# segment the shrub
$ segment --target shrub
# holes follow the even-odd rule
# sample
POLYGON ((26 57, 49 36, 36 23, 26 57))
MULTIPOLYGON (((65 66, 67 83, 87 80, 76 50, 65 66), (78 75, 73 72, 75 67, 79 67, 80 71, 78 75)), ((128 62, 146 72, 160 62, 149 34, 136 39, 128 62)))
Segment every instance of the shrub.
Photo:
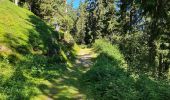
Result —
POLYGON ((97 40, 94 46, 98 51, 100 53, 98 57, 97 56, 96 61, 95 63, 90 70, 85 73, 81 78, 81 84, 85 93, 89 94, 89 97, 94 99, 95 100, 169 100, 170 92, 170 85, 166 82, 152 79, 149 77, 145 75, 139 75, 132 73, 127 70, 127 66, 125 63, 123 55, 122 55, 117 47, 118 46, 111 45, 108 41, 104 40, 97 40))
POLYGON ((134 85, 134 80, 133 78, 129 78, 129 74, 126 71, 124 58, 122 54, 121 54, 116 46, 111 45, 108 41, 104 40, 97 40, 94 46, 100 53, 100 55, 98 56, 94 65, 87 73, 82 76, 82 84, 84 84, 87 91, 85 92, 89 92, 90 96, 96 100, 123 100, 127 99, 129 100, 136 96, 134 85))

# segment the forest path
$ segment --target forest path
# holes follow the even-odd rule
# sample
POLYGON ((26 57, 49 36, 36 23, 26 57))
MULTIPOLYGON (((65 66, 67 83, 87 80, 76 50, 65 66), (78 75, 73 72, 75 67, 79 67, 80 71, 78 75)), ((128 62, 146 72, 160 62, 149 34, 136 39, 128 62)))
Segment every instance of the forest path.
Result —
POLYGON ((72 62, 73 65, 74 66, 69 69, 70 70, 62 71, 58 74, 60 75, 55 78, 51 78, 47 80, 47 83, 43 84, 41 84, 43 94, 38 96, 32 100, 86 100, 86 94, 85 94, 81 91, 82 89, 82 87, 79 80, 84 73, 88 71, 93 64, 93 61, 97 55, 96 54, 94 50, 95 49, 89 48, 83 48, 85 49, 80 49, 77 53, 76 58, 74 62, 72 62))
POLYGON ((83 67, 88 68, 93 65, 93 61, 92 61, 95 57, 96 59, 96 52, 95 54, 94 49, 90 48, 86 48, 84 49, 80 49, 78 53, 76 58, 77 58, 75 62, 75 66, 79 67, 77 66, 79 66, 83 67))

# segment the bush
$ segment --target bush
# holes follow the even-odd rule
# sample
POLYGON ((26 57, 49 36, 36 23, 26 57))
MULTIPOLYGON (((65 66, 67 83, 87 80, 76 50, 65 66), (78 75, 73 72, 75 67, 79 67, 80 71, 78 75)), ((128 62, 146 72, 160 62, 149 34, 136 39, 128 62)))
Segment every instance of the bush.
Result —
POLYGON ((140 75, 135 84, 136 90, 137 91, 140 93, 138 97, 139 97, 140 100, 169 100, 170 96, 170 87, 167 82, 162 80, 160 81, 158 81, 148 78, 148 76, 144 75, 140 75))
POLYGON ((136 97, 136 95, 134 87, 134 82, 133 78, 128 78, 129 74, 127 73, 125 69, 126 69, 124 58, 122 54, 121 54, 116 46, 111 45, 108 41, 104 40, 97 40, 94 46, 100 53, 100 55, 98 56, 94 65, 87 73, 82 76, 82 84, 84 84, 87 91, 85 92, 89 92, 90 96, 96 100, 123 100, 127 99, 130 100, 134 97, 136 97))
POLYGON ((147 44, 148 38, 145 37, 148 37, 147 34, 139 33, 141 32, 137 32, 135 33, 127 34, 122 36, 118 35, 114 35, 113 38, 113 44, 119 44, 120 49, 124 56, 129 66, 129 71, 138 72, 136 73, 143 72, 147 72, 151 71, 149 66, 150 64, 148 54, 149 56, 149 48, 147 44))
POLYGON ((96 50, 100 53, 104 54, 103 57, 107 57, 111 59, 111 62, 113 62, 113 61, 119 65, 119 67, 123 65, 124 64, 125 64, 124 56, 123 56, 116 45, 112 45, 109 41, 105 40, 96 40, 94 45, 93 45, 96 50))
POLYGON ((81 84, 85 93, 89 94, 88 98, 89 97, 95 100, 169 100, 170 92, 170 87, 167 82, 163 82, 157 81, 148 77, 149 76, 141 75, 137 75, 127 71, 127 66, 125 63, 123 55, 122 55, 117 47, 118 46, 111 45, 108 41, 104 40, 97 40, 94 46, 98 51, 100 53, 98 57, 97 56, 96 61, 95 63, 90 70, 85 73, 81 78, 81 84))

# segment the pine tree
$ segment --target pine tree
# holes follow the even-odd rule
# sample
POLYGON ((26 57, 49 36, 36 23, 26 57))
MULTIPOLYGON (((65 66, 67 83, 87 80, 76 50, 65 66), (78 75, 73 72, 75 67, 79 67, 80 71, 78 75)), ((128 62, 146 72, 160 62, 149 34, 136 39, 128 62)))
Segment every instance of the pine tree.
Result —
POLYGON ((158 76, 162 76, 164 72, 168 71, 169 65, 169 59, 168 54, 169 56, 169 46, 168 46, 170 42, 169 43, 169 38, 168 31, 166 31, 168 26, 167 27, 168 19, 168 9, 170 8, 169 5, 170 2, 167 0, 159 0, 151 1, 153 0, 149 0, 147 1, 142 1, 142 8, 144 9, 143 16, 147 16, 152 20, 149 20, 149 30, 148 34, 150 35, 148 43, 150 48, 149 53, 150 58, 150 62, 155 70, 154 73, 158 72, 158 76))
POLYGON ((93 3, 94 5, 95 3, 95 9, 90 9, 89 11, 88 20, 86 24, 87 28, 86 26, 86 31, 85 40, 87 44, 90 43, 94 42, 94 40, 98 38, 109 37, 112 35, 115 29, 114 28, 117 23, 116 20, 114 13, 115 11, 114 0, 98 0, 93 3))

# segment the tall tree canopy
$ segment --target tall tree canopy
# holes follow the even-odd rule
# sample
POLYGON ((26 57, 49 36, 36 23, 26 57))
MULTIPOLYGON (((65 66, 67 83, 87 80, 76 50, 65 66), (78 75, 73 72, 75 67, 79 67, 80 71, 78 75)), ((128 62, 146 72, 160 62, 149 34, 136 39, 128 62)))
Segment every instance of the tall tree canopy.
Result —
POLYGON ((170 32, 169 30, 170 24, 169 20, 170 16, 170 0, 87 0, 83 5, 85 6, 80 6, 79 11, 80 15, 78 18, 76 26, 78 31, 76 35, 82 36, 81 41, 85 41, 86 44, 90 44, 94 42, 97 38, 107 38, 113 43, 117 44, 118 42, 120 48, 126 57, 127 60, 131 67, 129 70, 134 70, 150 72, 156 77, 160 77, 164 75, 168 72, 170 61, 170 51, 169 42, 170 44, 169 37, 170 32), (138 68, 140 64, 142 67, 138 68), (93 8, 87 8, 91 6, 93 8))

